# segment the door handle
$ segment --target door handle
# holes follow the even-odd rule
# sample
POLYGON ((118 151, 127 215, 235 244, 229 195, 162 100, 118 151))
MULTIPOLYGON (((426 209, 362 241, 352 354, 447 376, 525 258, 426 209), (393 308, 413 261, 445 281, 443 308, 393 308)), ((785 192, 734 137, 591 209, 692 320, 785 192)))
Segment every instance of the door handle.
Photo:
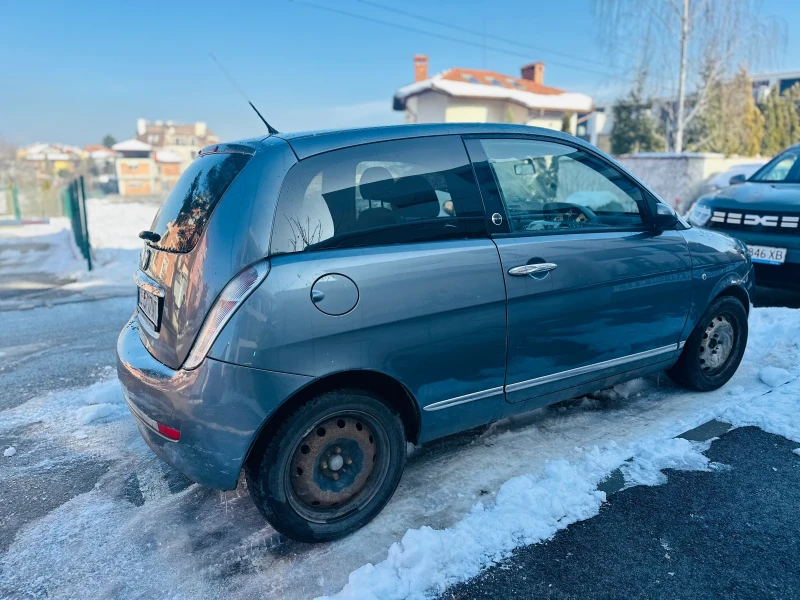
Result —
POLYGON ((544 262, 546 263, 526 264, 509 269, 508 273, 513 276, 524 276, 539 273, 549 272, 557 268, 557 264, 544 262))

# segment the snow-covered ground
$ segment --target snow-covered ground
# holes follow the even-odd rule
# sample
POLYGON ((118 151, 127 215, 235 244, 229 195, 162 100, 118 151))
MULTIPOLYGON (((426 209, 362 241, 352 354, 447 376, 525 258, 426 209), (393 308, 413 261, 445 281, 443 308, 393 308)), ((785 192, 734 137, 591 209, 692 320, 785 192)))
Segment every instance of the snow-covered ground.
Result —
MULTIPOLYGON (((721 390, 705 394, 690 393, 672 386, 663 376, 629 382, 597 394, 494 424, 486 432, 458 435, 412 452, 398 492, 382 513, 367 527, 338 542, 315 546, 281 542, 256 511, 243 488, 225 494, 187 483, 151 453, 139 437, 111 371, 90 388, 47 394, 0 413, 0 439, 15 439, 14 452, 0 458, 3 481, 38 480, 45 473, 87 463, 106 465, 93 486, 20 529, 0 559, 0 596, 79 598, 94 597, 174 597, 308 598, 327 594, 336 598, 425 598, 475 574, 519 546, 547 539, 569 524, 595 516, 604 498, 597 485, 614 470, 621 467, 629 485, 661 483, 663 468, 716 469, 701 453, 707 446, 673 437, 715 417, 738 426, 753 425, 800 442, 800 310, 772 308, 753 310, 750 320, 751 337, 743 363, 732 381, 721 390)), ((0 525, 17 514, 0 508, 0 525)))
POLYGON ((78 293, 84 296, 103 296, 134 292, 132 274, 136 269, 142 245, 137 233, 149 228, 160 205, 153 202, 124 201, 120 198, 87 200, 86 213, 93 259, 93 271, 88 271, 86 262, 75 244, 69 221, 66 217, 53 218, 47 223, 16 226, 0 226, 0 273, 4 278, 20 277, 24 286, 26 274, 37 274, 35 281, 40 287, 51 281, 40 277, 46 274, 62 291, 78 293))

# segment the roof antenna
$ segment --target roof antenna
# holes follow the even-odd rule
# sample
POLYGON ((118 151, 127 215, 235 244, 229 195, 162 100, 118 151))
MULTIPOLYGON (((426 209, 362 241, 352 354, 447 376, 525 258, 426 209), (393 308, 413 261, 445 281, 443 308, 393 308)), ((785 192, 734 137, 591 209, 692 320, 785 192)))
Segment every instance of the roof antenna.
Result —
POLYGON ((276 129, 271 126, 248 98, 244 91, 237 83, 213 53, 209 53, 209 56, 215 63, 232 85, 239 93, 255 112, 268 129, 269 134, 275 134, 279 133, 276 129))

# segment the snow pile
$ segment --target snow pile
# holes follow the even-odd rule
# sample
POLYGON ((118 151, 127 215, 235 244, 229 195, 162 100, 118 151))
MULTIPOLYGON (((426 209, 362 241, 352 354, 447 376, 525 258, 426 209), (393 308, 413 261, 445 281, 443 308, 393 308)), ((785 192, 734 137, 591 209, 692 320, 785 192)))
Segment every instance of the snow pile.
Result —
MULTIPOLYGON (((509 555, 514 548, 548 539, 572 523, 595 516, 607 496, 596 487, 618 465, 630 455, 630 449, 621 448, 612 442, 604 449, 594 448, 576 465, 562 459, 549 461, 541 474, 529 474, 516 477, 502 485, 493 504, 486 506, 478 502, 468 514, 452 528, 437 530, 426 527, 409 531, 390 548, 387 559, 377 565, 368 564, 353 572, 343 590, 332 598, 340 600, 377 600, 426 599, 444 591, 448 586, 476 575, 487 566, 509 555)), ((709 461, 701 452, 709 445, 694 444, 685 440, 666 439, 643 444, 644 457, 638 457, 630 475, 651 486, 665 477, 659 471, 664 468, 705 469, 709 461)))
POLYGON ((663 474, 662 469, 705 471, 711 470, 712 466, 708 459, 702 453, 710 447, 710 442, 706 443, 692 442, 682 438, 672 438, 667 440, 656 441, 648 440, 638 445, 632 458, 621 465, 620 469, 624 476, 626 487, 638 485, 660 485, 667 482, 667 477, 663 474))
POLYGON ((149 228, 160 205, 150 202, 126 202, 108 199, 88 199, 86 211, 93 262, 93 270, 89 273, 86 261, 81 255, 75 243, 69 220, 65 217, 53 218, 47 223, 31 224, 12 227, 2 227, 0 238, 0 273, 10 274, 31 273, 44 273, 58 276, 69 281, 63 288, 72 290, 104 293, 110 288, 120 288, 133 289, 132 276, 137 267, 142 242, 138 237, 138 233, 149 228))
POLYGON ((11 457, 15 455, 16 451, 15 447, 12 446, 5 449, 3 453, 4 457, 11 457))
POLYGON ((759 371, 759 377, 761 381, 772 387, 780 386, 793 378, 792 374, 785 369, 772 366, 766 366, 759 371))

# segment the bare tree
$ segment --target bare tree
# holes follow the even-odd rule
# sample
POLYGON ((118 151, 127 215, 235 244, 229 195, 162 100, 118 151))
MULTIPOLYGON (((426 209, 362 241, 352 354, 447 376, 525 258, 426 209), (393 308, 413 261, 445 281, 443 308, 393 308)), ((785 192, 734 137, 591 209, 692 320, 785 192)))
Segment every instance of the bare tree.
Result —
POLYGON ((661 92, 677 97, 677 102, 668 106, 671 129, 671 149, 677 153, 683 150, 686 127, 705 106, 708 90, 704 83, 716 81, 742 64, 757 64, 773 59, 785 46, 785 25, 782 21, 761 15, 761 0, 594 0, 595 11, 600 20, 601 42, 612 52, 623 48, 630 70, 645 68, 648 72, 662 74, 657 83, 661 92), (687 111, 687 88, 697 86, 687 111), (701 78, 703 68, 706 76, 701 78))

